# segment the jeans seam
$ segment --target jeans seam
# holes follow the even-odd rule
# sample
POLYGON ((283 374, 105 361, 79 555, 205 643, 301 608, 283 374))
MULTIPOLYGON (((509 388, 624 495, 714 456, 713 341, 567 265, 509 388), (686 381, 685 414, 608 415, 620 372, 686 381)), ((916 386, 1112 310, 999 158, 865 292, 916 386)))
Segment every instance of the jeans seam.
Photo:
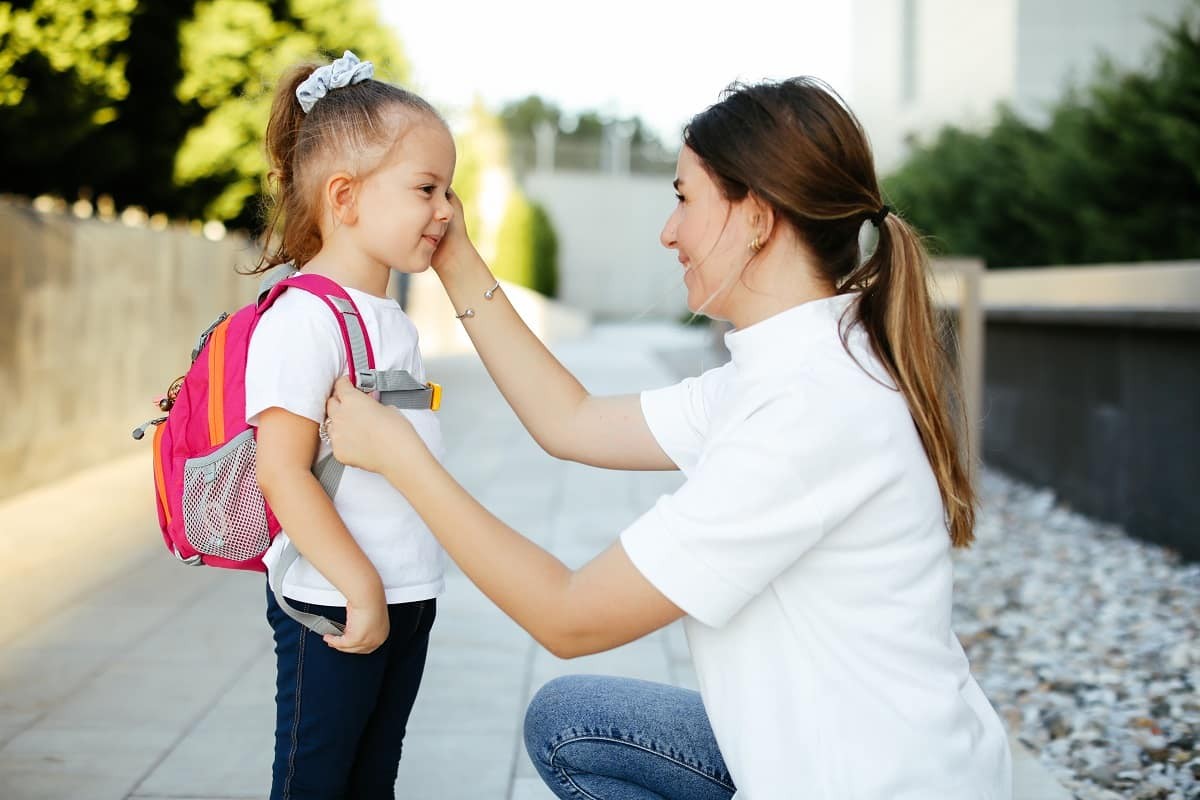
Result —
POLYGON ((619 737, 590 734, 570 738, 560 742, 551 748, 549 764, 559 770, 572 786, 588 798, 597 799, 580 788, 567 774, 565 769, 555 766, 554 761, 559 749, 565 745, 581 741, 591 740, 617 743, 636 748, 663 758, 716 784, 731 791, 736 791, 735 787, 690 765, 670 755, 658 751, 650 747, 619 737))
POLYGON ((295 696, 291 737, 291 747, 288 757, 288 770, 283 789, 283 800, 290 798, 290 788, 295 769, 295 759, 298 749, 298 729, 301 711, 301 691, 303 680, 303 664, 306 638, 306 629, 297 622, 300 632, 297 660, 297 670, 295 696))

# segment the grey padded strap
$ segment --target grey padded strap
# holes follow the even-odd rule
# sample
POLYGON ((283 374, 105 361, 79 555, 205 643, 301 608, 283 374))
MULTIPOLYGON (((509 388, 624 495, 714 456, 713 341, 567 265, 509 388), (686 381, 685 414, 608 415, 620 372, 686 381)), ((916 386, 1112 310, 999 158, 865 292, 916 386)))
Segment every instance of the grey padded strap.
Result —
POLYGON ((277 602, 287 615, 319 635, 341 635, 344 631, 344 625, 315 614, 303 612, 290 605, 282 591, 283 580, 289 568, 300 558, 300 553, 289 541, 282 551, 278 562, 271 572, 271 587, 277 602))
POLYGON ((352 305, 342 298, 331 296, 326 297, 341 314, 346 325, 348 336, 351 346, 352 364, 347 366, 356 374, 369 370, 369 366, 367 355, 367 341, 362 322, 352 305))
POLYGON ((403 370, 368 370, 358 374, 357 383, 363 391, 380 391, 380 402, 391 407, 403 409, 422 410, 431 408, 433 399, 433 390, 428 386, 418 381, 409 373, 403 370))
POLYGON ((345 468, 343 464, 335 459, 331 453, 317 462, 313 468, 313 472, 328 496, 332 499, 335 495, 339 486, 345 468))
POLYGON ((276 284, 293 275, 298 274, 298 270, 289 262, 277 266, 266 273, 259 286, 258 296, 258 301, 260 304, 267 294, 276 284))
POLYGON ((385 405, 400 409, 421 410, 429 410, 432 404, 433 390, 423 385, 420 390, 407 390, 381 391, 380 402, 385 405))
MULTIPOLYGON (((380 385, 411 388, 394 388, 381 391, 380 403, 396 408, 421 410, 430 408, 433 394, 432 389, 417 381, 408 372, 401 370, 391 371, 369 371, 382 381, 380 385)), ((313 472, 328 496, 334 499, 344 473, 345 466, 330 454, 316 462, 313 468, 313 472)))

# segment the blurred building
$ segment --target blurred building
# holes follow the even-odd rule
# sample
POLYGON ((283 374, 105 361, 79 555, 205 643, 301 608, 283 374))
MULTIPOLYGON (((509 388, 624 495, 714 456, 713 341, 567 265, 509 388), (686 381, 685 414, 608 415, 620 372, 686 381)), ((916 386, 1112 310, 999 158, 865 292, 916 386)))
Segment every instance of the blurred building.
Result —
POLYGON ((1143 65, 1160 33, 1156 23, 1174 23, 1193 0, 942 0, 853 0, 853 78, 849 99, 871 138, 879 168, 885 174, 903 161, 912 140, 930 136, 946 124, 983 128, 992 118, 997 102, 1007 102, 1025 117, 1035 121, 1047 118, 1047 111, 1071 84, 1085 84, 1104 55, 1127 69, 1143 65))

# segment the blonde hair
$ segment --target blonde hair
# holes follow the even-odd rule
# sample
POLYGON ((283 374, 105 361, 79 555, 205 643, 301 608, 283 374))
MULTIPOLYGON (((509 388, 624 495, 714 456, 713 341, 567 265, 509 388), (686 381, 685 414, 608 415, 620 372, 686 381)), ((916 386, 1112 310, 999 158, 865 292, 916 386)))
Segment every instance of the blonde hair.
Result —
POLYGON ((371 79, 330 91, 315 103, 307 114, 302 110, 295 91, 320 65, 303 63, 286 71, 279 81, 266 130, 269 192, 261 258, 253 273, 261 273, 288 261, 300 268, 320 251, 322 243, 319 221, 321 212, 320 189, 323 180, 333 169, 349 167, 356 178, 364 178, 385 163, 387 155, 399 142, 405 121, 421 115, 446 125, 434 108, 418 95, 382 81, 371 79))

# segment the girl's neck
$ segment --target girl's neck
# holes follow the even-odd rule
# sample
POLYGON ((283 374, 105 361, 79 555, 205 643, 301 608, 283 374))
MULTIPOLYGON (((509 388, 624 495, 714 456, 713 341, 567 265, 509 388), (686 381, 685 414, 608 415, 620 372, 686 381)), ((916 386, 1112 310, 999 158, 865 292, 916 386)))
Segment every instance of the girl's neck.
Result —
POLYGON ((327 243, 316 256, 304 265, 303 271, 312 274, 319 274, 329 278, 346 287, 379 297, 387 297, 387 289, 390 272, 389 268, 365 257, 361 253, 349 252, 338 252, 339 248, 333 243, 327 243))

